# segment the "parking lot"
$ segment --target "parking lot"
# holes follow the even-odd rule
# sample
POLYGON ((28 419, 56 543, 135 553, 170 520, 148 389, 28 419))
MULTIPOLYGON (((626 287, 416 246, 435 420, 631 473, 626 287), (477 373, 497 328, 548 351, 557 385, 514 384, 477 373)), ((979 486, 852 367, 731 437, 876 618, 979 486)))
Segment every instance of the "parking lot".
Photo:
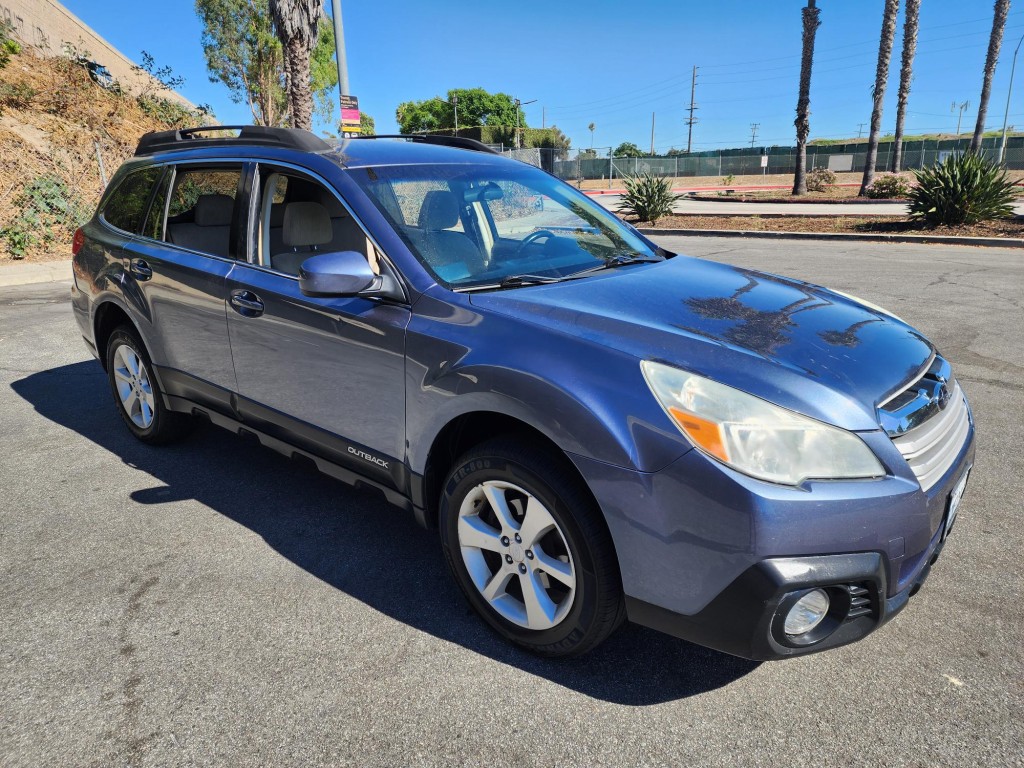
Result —
POLYGON ((183 443, 160 449, 134 442, 118 417, 100 365, 88 355, 70 313, 67 282, 0 290, 0 703, 0 766, 328 765, 439 765, 1024 766, 1024 600, 1021 424, 1024 419, 1024 344, 1021 340, 1024 254, 1008 249, 663 237, 671 249, 826 284, 888 308, 922 330, 949 357, 974 409, 978 432, 976 464, 954 533, 924 589, 899 618, 859 644, 800 659, 758 665, 628 625, 595 653, 573 661, 542 661, 504 645, 472 615, 444 568, 436 536, 372 493, 352 489, 215 428, 203 427, 183 443))

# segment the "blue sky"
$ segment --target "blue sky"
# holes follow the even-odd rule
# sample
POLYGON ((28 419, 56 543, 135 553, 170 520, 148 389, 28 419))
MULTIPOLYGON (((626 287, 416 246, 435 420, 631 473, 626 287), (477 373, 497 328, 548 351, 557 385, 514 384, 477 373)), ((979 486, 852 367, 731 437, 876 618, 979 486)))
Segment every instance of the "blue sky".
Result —
MULTIPOLYGON (((757 145, 791 145, 801 45, 800 0, 645 1, 563 0, 557 3, 525 0, 506 6, 456 0, 342 0, 351 89, 382 132, 396 132, 395 107, 403 101, 443 95, 451 87, 479 87, 535 102, 524 107, 530 126, 556 125, 568 134, 574 147, 591 146, 588 123, 595 122, 594 147, 607 147, 627 140, 649 149, 652 111, 656 114, 655 150, 685 146, 691 67, 698 65, 694 150, 750 146, 750 123, 759 123, 757 145)), ((960 131, 973 130, 992 15, 991 0, 924 0, 906 133, 954 132, 957 120, 950 104, 969 101, 960 131)), ((811 95, 811 137, 856 137, 860 123, 868 124, 883 0, 819 0, 822 24, 818 32, 811 95)), ((135 0, 63 0, 66 6, 128 56, 137 59, 143 48, 188 79, 181 92, 195 103, 210 103, 222 123, 251 122, 247 107, 231 103, 226 88, 208 81, 200 41, 201 27, 190 1, 140 3, 135 0)), ((1024 31, 1024 10, 1016 3, 1011 9, 985 127, 1001 128, 1013 50, 1024 31)), ((902 7, 883 119, 883 132, 893 131, 902 22, 902 7)), ((1009 122, 1024 128, 1024 46, 1018 58, 1009 122)))

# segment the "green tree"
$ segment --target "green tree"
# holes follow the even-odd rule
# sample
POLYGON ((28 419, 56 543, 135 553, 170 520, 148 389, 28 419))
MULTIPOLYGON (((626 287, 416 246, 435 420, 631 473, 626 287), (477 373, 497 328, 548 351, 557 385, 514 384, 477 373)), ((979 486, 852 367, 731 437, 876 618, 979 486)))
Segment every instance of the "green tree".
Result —
MULTIPOLYGON (((249 105, 255 125, 280 126, 288 122, 288 97, 285 87, 285 62, 282 44, 274 33, 268 0, 196 0, 196 11, 203 25, 202 40, 210 81, 223 83, 229 90, 232 101, 249 105)), ((332 122, 333 102, 329 90, 337 84, 337 72, 334 63, 334 45, 333 30, 328 20, 321 16, 316 43, 313 48, 310 65, 311 89, 317 103, 317 109, 326 122, 332 122)))
POLYGON ((360 112, 360 135, 370 135, 368 136, 376 135, 375 124, 374 118, 368 114, 360 112))
POLYGON ((642 152, 637 145, 631 142, 622 142, 613 152, 614 157, 621 157, 638 158, 644 156, 642 152))
POLYGON ((290 120, 292 127, 312 130, 313 100, 311 86, 311 55, 315 45, 323 12, 323 0, 269 0, 269 7, 274 29, 283 47, 284 55, 290 120))
POLYGON ((528 128, 523 111, 517 108, 511 96, 503 93, 491 93, 481 88, 467 89, 452 89, 447 92, 447 98, 435 97, 421 101, 411 101, 400 103, 396 110, 396 119, 402 134, 444 131, 454 131, 455 123, 453 99, 458 98, 459 129, 481 126, 489 126, 507 129, 508 138, 513 138, 517 123, 520 129, 528 128))

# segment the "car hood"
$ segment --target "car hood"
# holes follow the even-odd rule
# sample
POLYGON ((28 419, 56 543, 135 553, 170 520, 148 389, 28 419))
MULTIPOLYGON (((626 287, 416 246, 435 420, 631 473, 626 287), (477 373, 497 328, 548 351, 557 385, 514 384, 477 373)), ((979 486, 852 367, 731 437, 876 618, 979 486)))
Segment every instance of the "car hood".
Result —
POLYGON ((934 348, 919 332, 886 312, 815 285, 761 272, 680 256, 658 264, 620 267, 581 280, 470 295, 473 305, 607 346, 637 357, 675 365, 754 394, 772 402, 852 430, 878 429, 876 405, 914 379, 933 357, 934 348))

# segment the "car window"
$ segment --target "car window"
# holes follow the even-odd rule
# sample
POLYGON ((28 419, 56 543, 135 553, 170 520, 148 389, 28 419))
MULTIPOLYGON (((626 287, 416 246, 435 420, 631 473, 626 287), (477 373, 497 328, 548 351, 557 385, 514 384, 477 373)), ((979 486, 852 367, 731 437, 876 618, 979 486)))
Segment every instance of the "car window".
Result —
POLYGON ((402 223, 408 227, 438 230, 464 231, 461 216, 453 220, 442 220, 437 211, 423 204, 428 198, 435 199, 453 192, 446 180, 432 179, 420 179, 416 180, 396 180, 390 186, 396 200, 402 223))
POLYGON ((208 168, 185 166, 178 166, 167 205, 166 225, 162 239, 187 249, 223 257, 230 257, 230 244, 235 205, 242 170, 240 166, 208 168))
POLYGON ((173 174, 168 168, 159 182, 150 204, 147 219, 141 233, 145 236, 157 240, 164 240, 164 226, 168 192, 173 174))
POLYGON ((521 163, 467 164, 388 166, 353 169, 350 175, 395 228, 414 254, 440 282, 456 288, 499 285, 506 277, 527 275, 532 278, 561 279, 625 258, 644 261, 660 258, 648 244, 611 213, 565 183, 540 170, 521 163))
POLYGON ((254 210, 256 215, 250 237, 253 262, 290 275, 297 275, 302 262, 318 253, 355 251, 367 258, 373 268, 377 269, 376 254, 365 233, 335 194, 319 182, 290 170, 261 164, 259 176, 259 197, 254 210))
POLYGON ((140 233, 153 187, 163 171, 162 167, 154 166, 131 173, 122 181, 111 195, 103 209, 103 218, 114 227, 135 234, 140 233))

